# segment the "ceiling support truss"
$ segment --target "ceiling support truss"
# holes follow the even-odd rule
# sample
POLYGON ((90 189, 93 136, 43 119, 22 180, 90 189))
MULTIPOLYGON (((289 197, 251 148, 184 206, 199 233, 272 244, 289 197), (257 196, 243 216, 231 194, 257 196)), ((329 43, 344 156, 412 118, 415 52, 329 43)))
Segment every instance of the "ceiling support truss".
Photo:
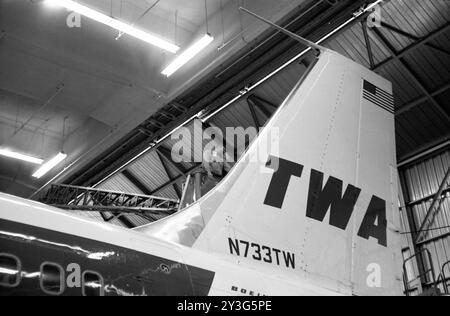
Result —
MULTIPOLYGON (((186 179, 190 175, 202 169, 202 164, 197 164, 188 170, 187 170, 180 164, 176 163, 172 160, 170 151, 163 146, 160 146, 150 150, 155 150, 160 159, 164 169, 170 180, 148 194, 153 195, 158 194, 170 187, 173 186, 179 198, 181 198, 182 194, 178 185, 182 181, 186 179), (177 171, 178 175, 176 178, 171 178, 168 166, 177 171)), ((256 110, 260 111, 265 117, 265 121, 271 117, 273 113, 278 107, 270 102, 256 95, 251 95, 246 99, 251 112, 255 127, 259 128, 264 125, 259 119, 256 110)), ((204 123, 203 129, 215 127, 212 123, 204 123)), ((235 157, 237 157, 237 152, 235 152, 235 157)), ((223 147, 226 147, 225 142, 223 147)), ((247 142, 245 146, 248 146, 247 142)))
MULTIPOLYGON (((165 148, 161 146, 156 151, 158 155, 162 165, 165 172, 169 178, 170 182, 173 180, 170 172, 168 166, 169 165, 177 171, 179 175, 183 175, 187 173, 183 166, 172 161, 171 155, 165 148)), ((173 187, 179 199, 181 199, 182 195, 182 193, 177 184, 178 183, 173 183, 173 187)))
POLYGON ((382 62, 377 65, 373 70, 377 70, 384 66, 388 65, 395 61, 396 61, 396 57, 398 58, 402 58, 408 55, 421 47, 425 44, 430 42, 441 36, 450 30, 450 23, 447 23, 447 24, 426 36, 415 43, 407 47, 396 54, 398 56, 393 56, 382 62))
POLYGON ((132 172, 128 170, 124 170, 123 173, 124 176, 135 186, 140 190, 143 194, 150 195, 151 190, 136 177, 132 172))
MULTIPOLYGON (((428 100, 429 96, 424 96, 410 102, 401 106, 396 112, 396 115, 399 115, 408 111, 421 104, 422 104, 428 100)), ((450 83, 449 83, 447 84, 446 84, 442 87, 436 90, 429 93, 431 97, 435 98, 436 97, 440 95, 450 89, 450 83)))
MULTIPOLYGON (((418 88, 420 89, 427 99, 436 109, 449 124, 450 122, 450 116, 432 95, 430 91, 425 86, 403 58, 406 55, 405 52, 397 52, 393 45, 389 41, 381 32, 378 28, 371 28, 372 31, 375 35, 388 50, 392 55, 393 60, 397 61, 403 70, 406 75, 408 75, 418 88)), ((416 48, 429 42, 431 39, 427 38, 422 40, 416 44, 416 48)))
POLYGON ((258 109, 261 113, 263 113, 266 118, 269 119, 278 108, 279 107, 266 100, 254 94, 251 94, 247 99, 247 103, 254 108, 258 109), (271 107, 272 111, 268 109, 271 107))
POLYGON ((370 64, 370 68, 373 69, 375 68, 375 64, 373 52, 368 31, 367 21, 362 21, 364 22, 361 22, 364 38, 367 51, 369 59, 370 64))
MULTIPOLYGON (((419 42, 423 39, 398 28, 387 23, 383 21, 382 20, 381 25, 381 26, 393 32, 408 38, 415 41, 419 42)), ((432 44, 428 41, 423 43, 423 45, 433 49, 438 52, 445 54, 450 57, 450 51, 447 50, 437 45, 432 44)))

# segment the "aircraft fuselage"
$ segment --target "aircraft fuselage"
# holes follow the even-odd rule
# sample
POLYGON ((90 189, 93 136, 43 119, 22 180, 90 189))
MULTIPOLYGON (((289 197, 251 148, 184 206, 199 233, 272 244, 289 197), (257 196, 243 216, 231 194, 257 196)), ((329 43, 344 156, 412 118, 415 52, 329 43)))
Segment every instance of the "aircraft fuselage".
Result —
MULTIPOLYGON (((0 295, 92 295, 96 296, 111 295, 200 296, 207 295, 211 288, 215 273, 201 268, 190 266, 184 263, 93 240, 17 223, 4 220, 0 220, 0 233, 1 253, 17 259, 20 272, 11 277, 11 287, 0 286, 0 295)), ((11 274, 15 269, 11 265, 11 274)))

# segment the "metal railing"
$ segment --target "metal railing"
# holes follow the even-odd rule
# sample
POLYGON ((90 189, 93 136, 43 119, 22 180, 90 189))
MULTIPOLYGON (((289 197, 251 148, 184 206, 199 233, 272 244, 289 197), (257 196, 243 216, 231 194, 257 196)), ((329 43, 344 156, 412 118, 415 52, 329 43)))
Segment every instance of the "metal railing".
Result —
MULTIPOLYGON (((404 284, 405 292, 406 296, 411 296, 411 292, 412 293, 418 290, 415 288, 411 288, 411 284, 417 281, 420 281, 421 286, 432 290, 437 290, 437 285, 438 285, 434 269, 433 268, 431 252, 427 249, 422 249, 422 250, 404 261, 403 268, 404 280, 404 284), (417 262, 422 262, 424 258, 423 255, 427 256, 429 268, 425 268, 425 264, 423 265, 423 269, 419 268, 419 272, 419 274, 410 279, 408 273, 407 265, 411 260, 417 259, 417 262), (422 273, 421 270, 425 270, 422 273)), ((424 289, 420 289, 418 293, 422 294, 426 292, 424 289)))
POLYGON ((448 295, 450 295, 450 288, 449 290, 450 282, 450 274, 448 277, 445 271, 448 265, 449 268, 450 266, 450 261, 449 261, 444 264, 443 265, 441 271, 442 282, 444 290, 444 292, 448 295))

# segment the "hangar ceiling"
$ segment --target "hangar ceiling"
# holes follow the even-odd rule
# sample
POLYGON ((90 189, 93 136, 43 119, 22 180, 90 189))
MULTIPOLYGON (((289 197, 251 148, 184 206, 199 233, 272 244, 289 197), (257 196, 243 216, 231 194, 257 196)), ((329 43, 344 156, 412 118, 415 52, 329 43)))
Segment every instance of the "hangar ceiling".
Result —
MULTIPOLYGON (((241 2, 228 0, 189 0, 84 0, 79 2, 169 40, 184 48, 208 30, 216 40, 194 60, 170 78, 161 75, 161 71, 175 56, 126 35, 117 40, 118 32, 98 23, 85 18, 81 18, 81 27, 68 28, 66 22, 69 12, 59 7, 51 7, 42 0, 0 0, 0 146, 47 160, 62 150, 69 155, 62 166, 41 180, 31 179, 36 166, 0 157, 0 191, 27 197, 66 167, 73 171, 92 161, 130 132, 146 118, 156 113, 164 105, 192 86, 213 68, 217 67, 267 28, 241 15, 237 9, 241 2), (237 36, 244 27, 250 29, 244 36, 237 36)), ((244 4, 276 20, 284 16, 305 0, 247 0, 244 4)))

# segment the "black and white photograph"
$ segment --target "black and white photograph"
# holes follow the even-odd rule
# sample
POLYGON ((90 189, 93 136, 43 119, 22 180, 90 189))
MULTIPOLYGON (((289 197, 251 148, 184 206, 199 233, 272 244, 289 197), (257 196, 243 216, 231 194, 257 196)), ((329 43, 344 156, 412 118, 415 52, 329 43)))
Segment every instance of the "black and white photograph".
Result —
POLYGON ((154 296, 152 304, 161 304, 167 312, 200 314, 243 312, 280 313, 299 304, 295 297, 393 297, 450 296, 450 0, 0 0, 0 297, 47 296, 154 296))

